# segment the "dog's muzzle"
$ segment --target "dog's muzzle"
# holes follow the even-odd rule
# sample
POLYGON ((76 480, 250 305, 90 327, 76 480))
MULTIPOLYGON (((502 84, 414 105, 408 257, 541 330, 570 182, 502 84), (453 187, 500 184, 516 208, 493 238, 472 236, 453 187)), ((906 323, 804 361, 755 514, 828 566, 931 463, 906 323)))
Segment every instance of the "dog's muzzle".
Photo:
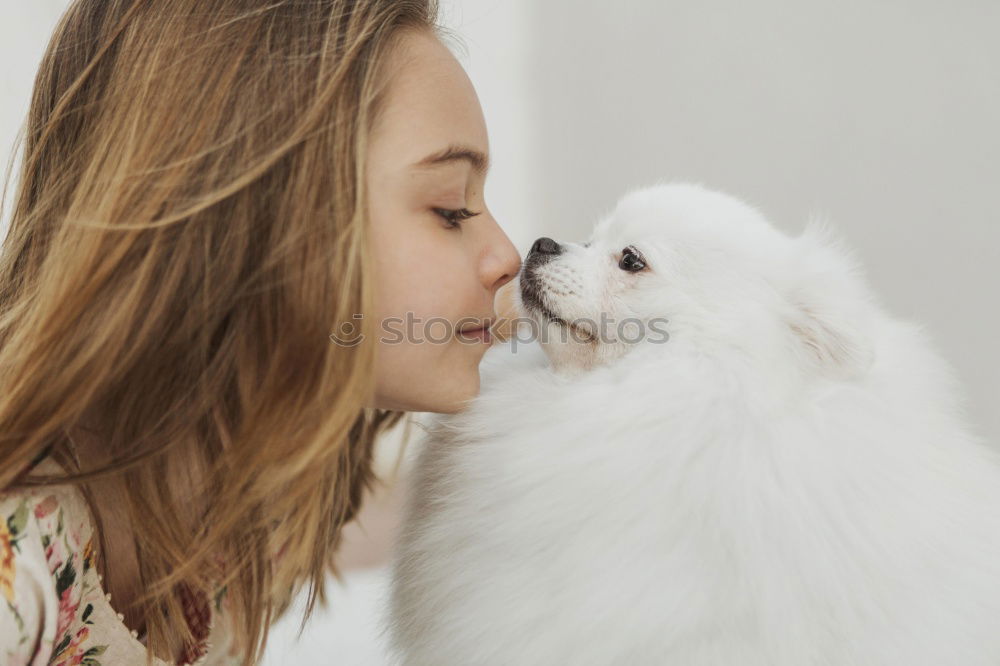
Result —
POLYGON ((541 297, 542 286, 539 282, 535 272, 538 267, 548 262, 563 253, 564 247, 549 237, 541 237, 534 242, 526 256, 521 268, 520 287, 523 303, 530 308, 538 309, 550 317, 556 318, 544 304, 541 297))
POLYGON ((563 253, 564 249, 561 245, 552 239, 547 237, 541 237, 534 242, 524 260, 522 267, 522 276, 526 276, 530 279, 533 278, 534 269, 548 262, 563 253))

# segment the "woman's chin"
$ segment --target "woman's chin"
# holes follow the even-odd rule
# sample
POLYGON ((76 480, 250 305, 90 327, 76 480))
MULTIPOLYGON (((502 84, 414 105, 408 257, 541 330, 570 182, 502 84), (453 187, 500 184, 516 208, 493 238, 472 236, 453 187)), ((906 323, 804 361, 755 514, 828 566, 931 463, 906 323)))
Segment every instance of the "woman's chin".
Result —
POLYGON ((480 383, 478 369, 474 369, 470 372, 463 373, 462 377, 449 376, 435 381, 429 386, 417 387, 417 392, 407 395, 384 395, 376 396, 374 406, 380 409, 414 412, 425 412, 447 414, 462 412, 479 393, 480 383))
POLYGON ((465 410, 470 402, 479 394, 480 384, 478 371, 460 384, 455 385, 451 391, 441 397, 431 409, 423 410, 437 413, 448 414, 458 413, 465 410))

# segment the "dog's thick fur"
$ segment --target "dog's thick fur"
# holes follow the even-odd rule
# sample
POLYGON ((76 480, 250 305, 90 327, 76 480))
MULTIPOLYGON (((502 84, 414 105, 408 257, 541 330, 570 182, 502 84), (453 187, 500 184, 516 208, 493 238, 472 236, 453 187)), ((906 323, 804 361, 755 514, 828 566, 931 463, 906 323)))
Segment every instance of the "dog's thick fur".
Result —
POLYGON ((420 459, 395 565, 390 617, 392 640, 404 664, 416 666, 553 666, 557 665, 798 666, 812 665, 995 666, 1000 663, 1000 461, 966 428, 954 376, 917 327, 890 317, 871 295, 850 256, 826 229, 814 225, 794 239, 775 230, 755 210, 727 196, 690 185, 665 185, 630 193, 596 228, 588 245, 568 244, 544 262, 528 256, 520 280, 526 309, 550 335, 544 356, 498 347, 486 356, 482 393, 464 413, 436 421, 420 459), (644 322, 665 316, 668 341, 625 341, 577 321, 578 341, 557 339, 575 319, 597 319, 600 312, 644 322), (640 250, 647 268, 634 273, 618 267, 623 247, 640 250))

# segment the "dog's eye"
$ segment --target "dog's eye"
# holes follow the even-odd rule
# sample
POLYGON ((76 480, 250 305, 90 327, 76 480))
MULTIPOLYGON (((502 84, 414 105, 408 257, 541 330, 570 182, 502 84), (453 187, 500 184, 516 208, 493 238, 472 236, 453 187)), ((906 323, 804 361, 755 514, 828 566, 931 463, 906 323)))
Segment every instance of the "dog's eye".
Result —
POLYGON ((633 272, 638 272, 642 270, 646 267, 646 263, 643 257, 634 246, 627 246, 622 251, 622 256, 619 262, 619 268, 626 271, 633 272))

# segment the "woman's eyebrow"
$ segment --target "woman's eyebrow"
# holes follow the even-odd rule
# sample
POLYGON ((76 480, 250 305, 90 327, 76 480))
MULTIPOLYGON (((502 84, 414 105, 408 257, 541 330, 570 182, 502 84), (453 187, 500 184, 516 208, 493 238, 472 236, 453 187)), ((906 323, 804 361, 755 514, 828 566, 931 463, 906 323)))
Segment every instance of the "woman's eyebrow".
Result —
POLYGON ((433 167, 458 161, 464 161, 469 163, 475 171, 481 175, 485 175, 490 168, 489 157, 483 152, 470 147, 459 145, 451 145, 441 151, 429 155, 413 165, 418 168, 433 167))

